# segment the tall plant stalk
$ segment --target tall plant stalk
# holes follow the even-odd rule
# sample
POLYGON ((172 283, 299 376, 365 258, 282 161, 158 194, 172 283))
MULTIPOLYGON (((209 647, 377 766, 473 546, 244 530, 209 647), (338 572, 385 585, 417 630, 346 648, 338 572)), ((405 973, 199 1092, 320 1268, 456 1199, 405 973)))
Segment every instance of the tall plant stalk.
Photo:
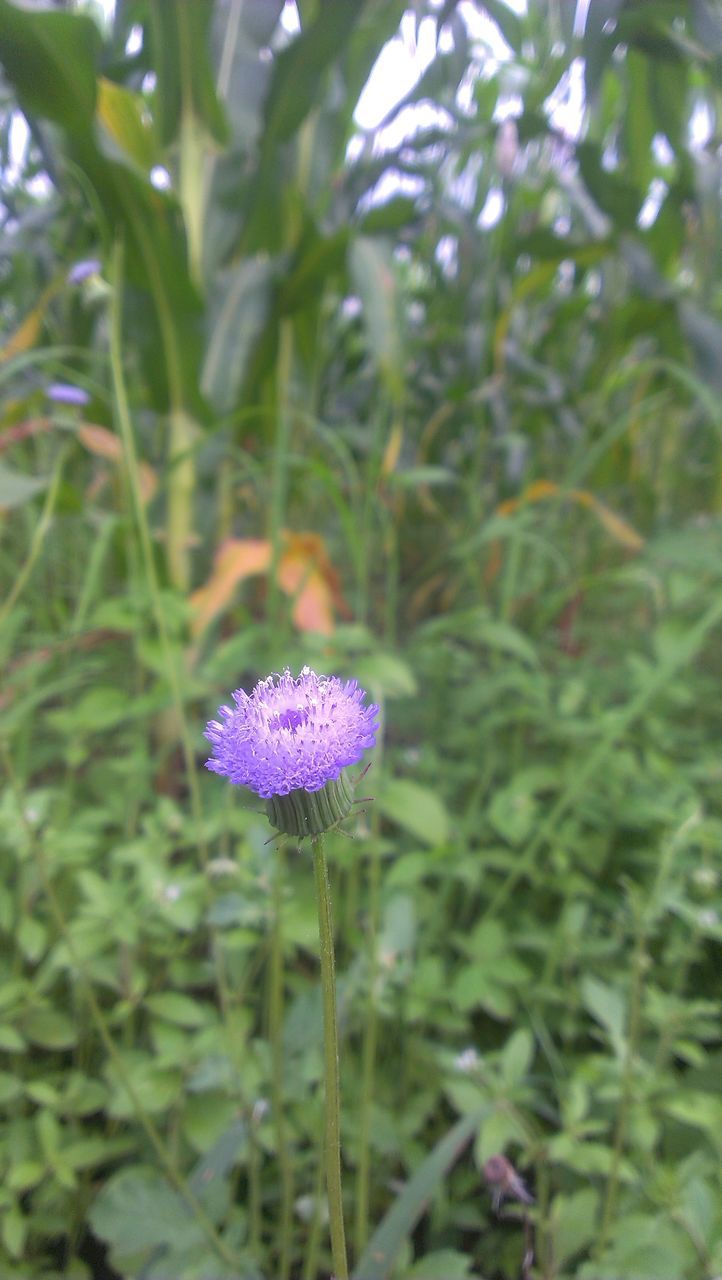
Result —
POLYGON ((283 954, 282 887, 284 871, 282 849, 280 845, 276 849, 273 898, 274 918, 271 948, 269 1004, 269 1032, 272 1060, 272 1104, 281 1187, 281 1213, 278 1273, 279 1280, 288 1280, 291 1262, 293 1197, 294 1177, 285 1116, 283 1078, 283 954))
POLYGON ((315 838, 312 843, 319 926, 320 960, 323 1014, 325 1108, 325 1129, 324 1154, 333 1265, 336 1280, 348 1280, 348 1267, 346 1249, 341 1178, 340 1121, 340 1093, 334 947, 328 868, 322 838, 315 838))

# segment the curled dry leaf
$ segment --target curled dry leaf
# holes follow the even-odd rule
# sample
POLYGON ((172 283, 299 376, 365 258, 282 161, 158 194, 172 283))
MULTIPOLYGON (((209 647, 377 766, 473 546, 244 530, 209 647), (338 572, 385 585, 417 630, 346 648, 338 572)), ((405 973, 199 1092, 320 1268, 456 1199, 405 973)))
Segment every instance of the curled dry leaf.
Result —
MULTIPOLYGON (((314 631, 328 636, 334 632, 336 611, 348 611, 341 594, 338 575, 331 563, 323 540, 318 534, 284 532, 277 573, 278 586, 293 600, 293 621, 299 631, 314 631)), ((195 637, 200 636, 214 618, 224 611, 232 602, 237 585, 246 578, 270 572, 272 562, 272 548, 269 540, 233 539, 225 540, 216 553, 213 570, 206 584, 190 596, 193 615, 192 630, 195 637)))

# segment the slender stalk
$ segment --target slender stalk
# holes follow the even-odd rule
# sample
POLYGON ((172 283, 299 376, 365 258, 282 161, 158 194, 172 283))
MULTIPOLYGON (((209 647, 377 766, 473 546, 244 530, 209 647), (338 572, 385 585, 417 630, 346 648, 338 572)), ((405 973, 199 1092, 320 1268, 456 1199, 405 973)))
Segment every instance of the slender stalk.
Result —
POLYGON ((329 878, 322 836, 312 842, 319 925, 320 958, 324 1036, 325 1130, 325 1165, 333 1265, 336 1280, 349 1280, 345 1238, 341 1181, 340 1128, 340 1095, 334 951, 329 878))
POLYGON ((262 1204, 260 1178, 260 1154, 258 1138, 255 1127, 255 1118, 251 1116, 249 1126, 249 1187, 248 1202, 249 1224, 249 1246, 251 1255, 254 1260, 259 1258, 261 1254, 261 1226, 262 1204))
POLYGON ((276 849, 273 902, 274 916, 271 951, 269 1003, 269 1032, 272 1060, 272 1104, 281 1187, 281 1212, 278 1275, 279 1280, 287 1280, 290 1273, 292 1236, 292 1219, 294 1180, 285 1116, 283 1078, 283 940, 281 898, 284 868, 281 846, 276 849))
POLYGON ((370 1175, 370 1134, 378 1035, 378 1015, 375 989, 378 970, 376 927, 378 912, 379 855, 376 849, 372 855, 370 874, 370 913, 372 920, 369 948, 370 958, 369 989, 362 1049, 362 1070, 359 1149, 356 1183, 354 1241, 356 1256, 361 1256, 368 1237, 370 1175))
POLYGON ((324 1180, 323 1157, 323 1139, 321 1138, 318 1145, 317 1177, 314 1198, 314 1207, 303 1273, 303 1280, 314 1280, 318 1273, 318 1258, 320 1249, 321 1233, 321 1212, 324 1180))
POLYGON ((639 1045, 646 960, 646 934, 643 921, 637 919, 637 935, 633 960, 626 1046, 622 1069, 621 1094, 614 1135, 611 1164, 607 1184, 601 1224, 595 1248, 595 1256, 598 1260, 602 1257, 615 1215, 622 1162, 627 1135, 629 1117, 634 1099, 635 1061, 639 1045))
POLYGON ((170 580, 179 591, 187 594, 191 584, 191 565, 190 536, 193 520, 193 499, 195 484, 195 464, 192 451, 195 429, 191 419, 182 409, 174 409, 170 415, 167 534, 168 538, 168 567, 170 580))
MULTIPOLYGON (((359 1114, 359 1140, 355 1192, 354 1245, 356 1256, 360 1257, 366 1245, 368 1236, 371 1158, 371 1118, 375 1081, 379 1021, 376 989, 379 973, 379 960, 378 947, 380 911, 381 859, 379 846, 380 824, 379 809, 372 807, 370 825, 372 841, 368 873, 368 981, 361 1059, 361 1092, 359 1114)), ((380 691, 375 691, 381 710, 381 723, 375 768, 381 773, 383 754, 383 725, 385 714, 383 698, 380 691)))
POLYGON ((59 453, 52 479, 40 517, 35 527, 31 540, 28 555, 4 604, 0 611, 0 627, 4 624, 31 575, 51 526, 53 514, 59 491, 63 467, 67 453, 66 446, 59 453))
MULTIPOLYGON (((140 545, 142 560, 155 621, 161 646, 179 734, 201 862, 204 867, 208 864, 208 846, 202 820, 202 807, 197 765, 183 699, 182 678, 177 652, 171 640, 162 604, 147 514, 141 495, 138 458, 123 365, 122 331, 124 267, 124 247, 122 241, 117 241, 113 253, 111 277, 113 284, 110 312, 110 364, 114 395, 114 413, 122 446, 129 493, 140 545)), ((233 1003, 226 979, 221 942, 214 927, 209 930, 220 1006, 227 1032, 232 1055, 237 1067, 240 1060, 230 1016, 233 1003)), ((184 429, 191 430, 186 420, 184 429)))
POLYGON ((282 531, 286 506, 288 475, 288 458, 291 434, 291 411, 290 406, 293 365, 293 333, 291 320, 281 321, 276 378, 277 396, 277 425, 274 445, 268 531, 271 548, 271 560, 268 583, 268 618, 274 627, 278 627, 280 620, 280 595, 278 583, 278 568, 282 547, 282 531))

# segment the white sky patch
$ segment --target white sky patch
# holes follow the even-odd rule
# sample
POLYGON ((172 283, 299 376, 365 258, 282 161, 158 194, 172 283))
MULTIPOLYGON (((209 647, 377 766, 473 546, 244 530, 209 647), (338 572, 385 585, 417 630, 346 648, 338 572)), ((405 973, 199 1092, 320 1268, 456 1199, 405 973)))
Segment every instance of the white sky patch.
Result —
POLYGON ((652 226, 658 215, 668 191, 668 185, 660 178, 654 178, 650 184, 649 191, 637 218, 637 225, 644 230, 652 226))
POLYGON ((151 184, 158 190, 168 190, 171 186, 171 177, 167 168, 161 165, 157 165, 151 170, 150 177, 151 184))
POLYGON ((9 149, 9 163, 5 172, 4 176, 9 186, 13 186, 19 181, 29 140, 29 130, 24 116, 17 112, 13 112, 10 124, 9 149))
POLYGON ((405 174, 394 168, 390 168, 384 172, 375 186, 362 197, 358 204, 359 212, 363 213, 383 204, 398 196, 407 196, 413 198, 420 196, 424 189, 424 182, 421 177, 405 174))
POLYGON ((139 52, 142 46, 143 30, 139 24, 134 24, 131 28, 125 47, 125 51, 127 55, 131 56, 139 52))
POLYGON ((585 31, 588 13, 591 2, 591 0, 578 0, 576 8, 573 29, 574 36, 578 38, 582 38, 585 31))
POLYGON ((445 276, 452 278, 456 275, 458 263, 458 241, 456 237, 451 235, 444 235, 440 239, 436 247, 435 256, 441 267, 445 276))
MULTIPOLYGON (((469 0, 462 0, 458 7, 458 11, 464 21, 471 40, 479 45, 490 62, 489 72, 494 73, 502 63, 507 62, 513 57, 513 51, 505 40, 499 28, 489 15, 469 0)), ((526 3, 507 0, 507 8, 521 17, 526 11, 526 3)))
POLYGON ((656 161, 661 165, 667 167, 673 164, 674 160, 674 153, 665 135, 661 134, 655 134, 652 143, 652 148, 656 161))
MULTIPOLYGON (((354 115, 355 123, 363 130, 376 130, 392 110, 416 85, 425 71, 434 59, 436 52, 436 22, 431 18, 421 22, 417 40, 415 36, 413 15, 407 12, 402 19, 399 34, 387 43, 381 51, 361 94, 354 115)), ((386 145, 397 145, 391 142, 386 145)))
POLYGON ((287 0, 281 14, 281 24, 286 32, 290 34, 296 34, 300 32, 301 28, 300 18, 298 12, 295 0, 287 0))
POLYGON ((544 103, 551 126, 570 139, 580 140, 584 120, 585 104, 584 61, 580 58, 575 58, 555 89, 544 103))
POLYGON ((495 226, 500 220, 504 212, 505 202, 501 189, 497 187, 491 187, 477 221, 479 227, 486 230, 495 226))
POLYGON ((694 151, 702 150, 709 144, 713 131, 713 117, 708 103, 698 102, 693 110, 689 127, 689 146, 694 151))

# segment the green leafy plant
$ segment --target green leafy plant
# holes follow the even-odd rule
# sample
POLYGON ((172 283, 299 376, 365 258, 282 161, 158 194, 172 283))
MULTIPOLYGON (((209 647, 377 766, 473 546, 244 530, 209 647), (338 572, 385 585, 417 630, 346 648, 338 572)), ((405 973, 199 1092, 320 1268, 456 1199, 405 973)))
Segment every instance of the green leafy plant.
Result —
POLYGON ((313 878, 296 848, 267 846, 267 820, 204 772, 202 726, 226 691, 288 666, 356 676, 382 710, 384 731, 353 831, 326 837, 335 924, 344 1204, 352 1276, 358 1279, 714 1280, 722 1268, 719 986, 721 529, 719 67, 722 30, 713 4, 634 3, 509 7, 366 2, 131 0, 101 21, 89 5, 36 8, 0 0, 2 251, 0 418, 0 848, 0 1273, 9 1280, 220 1280, 327 1277, 332 1267, 323 1179, 323 1010, 313 878), (386 42, 429 56, 426 68, 371 129, 359 102, 386 42))

